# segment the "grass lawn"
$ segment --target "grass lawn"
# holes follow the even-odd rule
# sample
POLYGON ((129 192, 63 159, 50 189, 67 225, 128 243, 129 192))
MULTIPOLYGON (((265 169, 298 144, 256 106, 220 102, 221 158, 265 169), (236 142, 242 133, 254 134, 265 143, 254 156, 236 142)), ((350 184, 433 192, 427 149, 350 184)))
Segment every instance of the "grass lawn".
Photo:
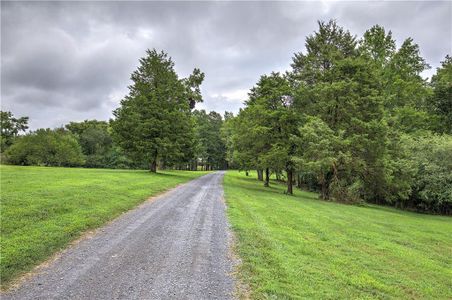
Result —
POLYGON ((284 186, 275 184, 270 188, 264 188, 262 182, 256 181, 255 176, 245 177, 244 173, 228 170, 224 182, 229 218, 238 240, 237 251, 242 258, 241 277, 250 287, 251 297, 255 299, 390 299, 452 299, 452 217, 424 215, 378 206, 352 206, 317 200, 317 194, 296 190, 294 196, 283 195, 284 186))
POLYGON ((2 287, 7 286, 14 277, 29 270, 34 266, 78 237, 86 230, 95 228, 114 218, 123 212, 132 208, 147 198, 177 185, 205 174, 207 172, 173 171, 167 171, 155 174, 146 171, 68 168, 26 167, 1 165, 1 255, 0 266, 2 287))

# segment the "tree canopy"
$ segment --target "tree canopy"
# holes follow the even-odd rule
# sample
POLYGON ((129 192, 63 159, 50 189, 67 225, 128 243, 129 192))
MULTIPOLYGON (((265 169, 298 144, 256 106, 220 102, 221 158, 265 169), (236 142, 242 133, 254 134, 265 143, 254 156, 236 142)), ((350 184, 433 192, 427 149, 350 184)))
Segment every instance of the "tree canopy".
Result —
POLYGON ((418 210, 450 213, 452 201, 448 191, 452 190, 452 182, 447 174, 452 173, 452 169, 447 162, 451 159, 450 142, 451 106, 451 60, 448 55, 429 84, 420 74, 430 67, 421 55, 419 47, 412 38, 406 38, 398 48, 391 32, 377 24, 365 32, 362 38, 356 37, 332 20, 328 22, 319 22, 318 30, 306 38, 306 50, 294 54, 291 70, 284 74, 274 73, 263 75, 251 90, 243 108, 237 116, 225 122, 225 137, 229 161, 235 163, 242 169, 269 170, 279 176, 284 176, 288 186, 287 193, 291 195, 293 182, 320 191, 322 199, 346 202, 368 202, 389 204, 418 210), (443 166, 436 165, 440 159, 445 161, 443 166), (422 148, 430 143, 431 149, 422 148), (443 187, 438 187, 432 178, 443 187))
POLYGON ((20 132, 25 132, 28 128, 28 123, 29 117, 22 117, 18 118, 14 117, 12 113, 8 111, 0 111, 0 128, 1 132, 0 139, 1 137, 0 144, 0 152, 2 152, 14 143, 15 138, 17 137, 20 132))
POLYGON ((129 88, 129 94, 121 102, 121 106, 114 111, 114 119, 111 123, 115 140, 124 150, 126 154, 134 160, 148 163, 151 171, 155 172, 159 161, 163 163, 174 163, 184 159, 184 151, 192 142, 194 134, 190 110, 194 102, 201 102, 199 86, 205 76, 197 68, 188 79, 180 80, 174 68, 174 62, 165 52, 159 52, 154 49, 146 51, 146 56, 140 59, 140 64, 137 70, 132 73, 131 78, 133 83, 129 88))

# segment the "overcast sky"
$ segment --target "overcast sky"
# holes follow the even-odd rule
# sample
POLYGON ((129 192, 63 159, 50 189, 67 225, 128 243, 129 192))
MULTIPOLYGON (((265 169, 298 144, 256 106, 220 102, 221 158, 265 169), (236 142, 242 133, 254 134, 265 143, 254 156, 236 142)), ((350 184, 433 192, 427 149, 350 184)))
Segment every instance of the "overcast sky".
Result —
POLYGON ((452 1, 436 2, 263 2, 7 2, 1 1, 1 110, 9 110, 18 116, 29 115, 31 128, 62 126, 68 122, 94 118, 107 121, 127 91, 130 75, 148 47, 167 51, 175 62, 177 71, 181 77, 187 76, 195 66, 207 74, 202 88, 204 103, 196 107, 220 112, 229 111, 237 112, 249 90, 263 73, 288 70, 294 52, 304 51, 305 37, 317 28, 317 20, 336 19, 340 24, 358 36, 374 24, 379 24, 392 31, 399 45, 407 37, 413 37, 432 69, 423 75, 430 77, 446 54, 452 53, 452 1))

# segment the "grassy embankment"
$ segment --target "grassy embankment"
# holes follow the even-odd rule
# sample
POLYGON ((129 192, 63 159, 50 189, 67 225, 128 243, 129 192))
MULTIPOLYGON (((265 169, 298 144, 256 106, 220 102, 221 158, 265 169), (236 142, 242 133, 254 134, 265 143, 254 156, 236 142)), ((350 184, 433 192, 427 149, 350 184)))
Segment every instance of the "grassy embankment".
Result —
POLYGON ((452 217, 424 215, 378 206, 355 206, 319 201, 316 194, 297 190, 294 196, 283 195, 284 186, 273 184, 271 188, 264 188, 260 182, 235 171, 229 171, 225 177, 225 194, 228 205, 228 216, 238 239, 237 250, 242 259, 241 279, 249 285, 252 299, 304 299, 452 299, 452 217))
POLYGON ((34 266, 65 246, 71 241, 80 236, 84 231, 95 228, 116 217, 123 212, 132 208, 149 197, 169 189, 177 185, 205 174, 207 172, 168 171, 152 174, 146 171, 94 169, 32 167, 6 166, 2 165, 0 167, 1 177, 1 250, 0 267, 2 287, 6 287, 12 279, 24 272, 28 271, 34 266))

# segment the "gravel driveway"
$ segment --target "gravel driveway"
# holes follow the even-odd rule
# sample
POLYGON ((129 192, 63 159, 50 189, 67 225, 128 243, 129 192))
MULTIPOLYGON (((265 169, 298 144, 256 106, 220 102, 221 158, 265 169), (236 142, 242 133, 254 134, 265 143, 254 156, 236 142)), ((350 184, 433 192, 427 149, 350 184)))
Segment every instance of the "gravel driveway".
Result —
POLYGON ((123 215, 108 225, 96 231, 94 235, 69 248, 57 259, 41 269, 22 284, 21 288, 2 295, 2 299, 232 299, 234 282, 229 274, 234 266, 229 256, 229 235, 223 199, 222 179, 224 172, 216 172, 194 180, 141 205, 137 208, 123 215))

